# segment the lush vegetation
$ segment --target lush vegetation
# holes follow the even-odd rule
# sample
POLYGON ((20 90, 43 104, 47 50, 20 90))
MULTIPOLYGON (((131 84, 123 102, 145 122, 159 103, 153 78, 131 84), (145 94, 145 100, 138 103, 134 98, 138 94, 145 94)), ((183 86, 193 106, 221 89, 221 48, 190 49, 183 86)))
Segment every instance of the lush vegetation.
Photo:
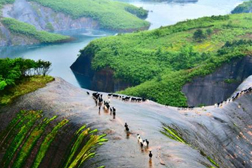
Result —
POLYGON ((15 0, 0 0, 0 10, 2 7, 2 5, 6 4, 10 4, 15 2, 15 0))
POLYGON ((142 32, 138 32, 130 34, 120 34, 117 36, 102 38, 91 42, 87 47, 80 51, 81 57, 92 56, 92 68, 97 71, 106 67, 109 67, 114 70, 114 76, 139 86, 127 89, 119 93, 145 97, 166 105, 185 106, 187 101, 185 96, 181 91, 184 84, 196 76, 202 76, 213 72, 215 69, 233 58, 246 55, 250 47, 250 43, 246 41, 245 48, 240 45, 234 45, 239 41, 249 39, 252 34, 252 14, 238 14, 236 15, 218 16, 206 17, 194 20, 190 20, 178 23, 172 26, 164 27, 155 30, 142 32), (231 47, 221 48, 226 44, 232 43, 232 40, 236 42, 231 47))
POLYGON ((2 18, 1 21, 1 23, 5 25, 12 33, 20 34, 37 40, 41 43, 47 43, 62 42, 70 39, 70 37, 57 34, 50 33, 45 31, 39 31, 33 26, 23 22, 21 22, 11 18, 2 18))
POLYGON ((86 17, 90 17, 98 21, 100 26, 105 29, 120 30, 130 30, 147 28, 149 25, 149 23, 140 19, 146 17, 147 11, 125 3, 108 0, 70 0, 72 1, 66 0, 31 0, 39 3, 44 6, 49 7, 58 12, 62 12, 72 16, 74 18, 86 17))
MULTIPOLYGON (((31 167, 35 168, 39 167, 48 151, 51 144, 55 139, 60 131, 62 132, 64 128, 69 124, 69 120, 65 119, 59 120, 56 115, 49 119, 44 117, 42 111, 24 111, 19 112, 15 118, 10 122, 8 126, 5 130, 1 132, 0 137, 0 144, 1 150, 5 152, 3 156, 0 161, 0 165, 2 168, 13 167, 24 167, 29 162, 28 160, 32 161, 32 165, 31 167), (35 153, 35 157, 33 157, 35 153)), ((85 129, 85 126, 83 126, 78 130, 77 130, 72 140, 66 144, 72 147, 67 151, 63 152, 63 155, 61 159, 63 167, 70 167, 75 168, 79 167, 88 159, 95 156, 95 149, 104 142, 108 141, 102 137, 106 135, 97 135, 97 130, 90 130, 90 128, 85 129)))
POLYGON ((6 104, 10 102, 15 98, 19 96, 33 91, 39 88, 43 87, 49 82, 53 80, 53 78, 49 76, 46 76, 47 73, 50 67, 51 63, 47 61, 41 61, 43 60, 36 61, 28 59, 24 59, 20 58, 12 59, 7 58, 5 59, 0 59, 0 105, 6 104))
POLYGON ((0 59, 0 91, 5 89, 6 87, 10 86, 10 87, 15 85, 17 82, 23 78, 28 76, 41 75, 45 76, 49 70, 51 65, 52 64, 48 61, 44 61, 40 60, 36 61, 29 59, 18 58, 14 59, 4 58, 6 59, 0 59))
POLYGON ((125 10, 135 15, 140 18, 147 18, 148 14, 148 12, 141 7, 139 8, 134 7, 136 6, 130 5, 126 7, 125 6, 125 10))
POLYGON ((252 11, 252 0, 248 0, 250 1, 246 1, 239 5, 233 10, 232 11, 231 13, 233 14, 238 13, 251 13, 252 11))

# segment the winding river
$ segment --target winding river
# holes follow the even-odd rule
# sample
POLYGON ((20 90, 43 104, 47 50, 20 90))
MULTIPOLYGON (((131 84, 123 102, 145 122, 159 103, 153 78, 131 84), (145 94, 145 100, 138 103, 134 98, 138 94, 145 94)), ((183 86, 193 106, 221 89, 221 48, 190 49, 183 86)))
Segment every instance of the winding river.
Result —
MULTIPOLYGON (((75 39, 74 41, 67 43, 60 44, 42 45, 25 46, 17 47, 6 47, 0 48, 1 53, 0 58, 8 57, 13 58, 19 57, 28 58, 36 60, 40 59, 45 60, 52 62, 52 67, 49 75, 61 77, 72 84, 76 86, 80 86, 79 82, 81 82, 81 86, 87 88, 89 87, 89 83, 88 79, 81 79, 81 77, 77 77, 78 81, 69 67, 76 59, 80 49, 84 48, 90 41, 102 37, 116 34, 116 32, 112 32, 96 30, 74 30, 70 31, 60 32, 60 33, 73 36, 75 39)), ((151 23, 150 29, 158 28, 161 26, 171 25, 183 20, 197 18, 205 16, 217 15, 221 15, 228 14, 236 6, 244 0, 200 0, 195 3, 175 3, 159 2, 137 1, 125 0, 123 1, 129 3, 136 6, 141 7, 150 11, 147 19, 145 19, 151 23)))

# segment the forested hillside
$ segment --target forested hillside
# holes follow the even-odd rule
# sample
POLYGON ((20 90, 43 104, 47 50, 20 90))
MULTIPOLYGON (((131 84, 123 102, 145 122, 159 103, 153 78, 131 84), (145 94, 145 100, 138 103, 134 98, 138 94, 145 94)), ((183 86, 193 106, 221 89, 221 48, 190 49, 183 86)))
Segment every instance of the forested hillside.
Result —
POLYGON ((34 38, 40 42, 41 43, 46 43, 59 42, 64 40, 68 40, 70 37, 57 34, 50 33, 45 31, 39 31, 33 26, 26 23, 20 22, 14 19, 10 18, 4 18, 0 21, 10 30, 10 32, 24 35, 29 37, 34 38))
POLYGON ((144 29, 148 28, 150 24, 148 22, 139 18, 146 18, 148 13, 147 11, 142 8, 138 8, 132 5, 120 2, 113 1, 109 0, 70 0, 72 1, 66 0, 53 0, 55 1, 47 0, 29 0, 32 1, 37 2, 44 6, 51 8, 58 12, 62 12, 71 16, 76 19, 82 17, 90 17, 99 22, 101 28, 113 30, 127 30, 144 29))
POLYGON ((81 53, 80 57, 72 66, 72 70, 81 69, 81 64, 78 60, 92 56, 92 69, 98 71, 106 67, 110 67, 114 72, 114 77, 128 81, 137 86, 121 92, 120 93, 149 98, 163 104, 178 106, 186 105, 186 98, 181 91, 184 84, 196 76, 203 76, 212 72, 218 67, 224 63, 234 58, 250 54, 251 46, 251 41, 248 41, 252 33, 252 14, 240 14, 238 15, 216 16, 202 18, 178 23, 173 26, 164 27, 155 30, 135 33, 131 34, 120 34, 114 37, 108 37, 96 40, 90 43, 87 47, 80 51, 81 53))
POLYGON ((239 5, 233 10, 232 11, 231 13, 233 14, 238 13, 251 13, 252 9, 252 0, 248 0, 250 1, 246 1, 239 5))

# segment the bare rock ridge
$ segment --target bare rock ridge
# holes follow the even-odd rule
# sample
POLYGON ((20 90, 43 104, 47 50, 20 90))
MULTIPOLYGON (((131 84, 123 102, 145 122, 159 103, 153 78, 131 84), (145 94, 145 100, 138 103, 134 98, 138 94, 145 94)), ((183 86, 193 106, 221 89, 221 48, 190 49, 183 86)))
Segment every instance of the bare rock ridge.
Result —
POLYGON ((3 46, 19 45, 23 45, 38 44, 39 42, 39 41, 33 38, 30 38, 30 37, 19 34, 15 34, 11 33, 0 21, 0 47, 3 46))
POLYGON ((11 5, 5 5, 3 9, 2 8, 3 13, 3 17, 9 17, 14 18, 22 22, 26 22, 27 23, 35 26, 38 30, 55 31, 64 30, 79 29, 84 28, 89 29, 94 28, 98 30, 99 26, 98 22, 93 20, 92 18, 88 18, 84 17, 77 19, 72 19, 71 16, 60 13, 54 11, 50 8, 42 6, 39 4, 35 2, 29 2, 26 0, 17 0, 11 5))
POLYGON ((197 77, 193 79, 190 83, 188 83, 183 87, 182 91, 186 96, 188 100, 188 106, 208 105, 212 105, 227 99, 236 89, 248 76, 252 75, 252 57, 247 56, 241 59, 235 60, 225 64, 213 73, 204 77, 197 77))
MULTIPOLYGON (((96 167, 101 164, 109 168, 120 167, 136 167, 134 168, 153 167, 200 168, 215 166, 206 158, 211 157, 220 167, 227 168, 232 168, 251 167, 252 152, 252 113, 250 112, 252 108, 252 94, 250 93, 241 96, 234 101, 227 104, 220 108, 216 108, 212 106, 190 110, 180 110, 174 107, 168 107, 149 101, 140 103, 128 102, 124 102, 118 99, 112 98, 111 103, 117 110, 117 114, 116 119, 112 119, 111 115, 102 110, 100 114, 91 96, 86 94, 86 90, 75 87, 58 77, 54 82, 50 83, 44 88, 38 90, 32 93, 22 96, 9 106, 0 108, 0 130, 4 130, 15 114, 22 109, 43 110, 46 116, 52 116, 57 115, 61 118, 69 118, 73 127, 84 123, 98 129, 102 132, 107 134, 109 141, 98 149, 98 156, 83 166, 96 167), (162 129, 162 122, 176 130, 181 137, 190 145, 175 141, 160 133, 162 129), (148 155, 148 151, 141 151, 135 135, 140 134, 143 138, 147 138, 150 142, 149 150, 152 150, 153 156, 152 162, 150 166, 148 155), (127 122, 132 133, 128 138, 124 131, 124 122, 127 122)), ((41 162, 48 167, 58 167, 58 165, 53 165, 64 151, 64 148, 52 146, 46 156, 47 159, 41 162), (57 154, 56 157, 50 157, 52 153, 57 154)), ((70 139, 66 137, 68 132, 63 132, 56 137, 54 144, 63 144, 70 139)), ((238 89, 242 90, 252 86, 252 77, 246 79, 238 89)), ((4 152, 0 151, 0 161, 4 152)), ((33 156, 37 152, 31 152, 33 156)), ((106 98, 106 92, 103 97, 106 98)))

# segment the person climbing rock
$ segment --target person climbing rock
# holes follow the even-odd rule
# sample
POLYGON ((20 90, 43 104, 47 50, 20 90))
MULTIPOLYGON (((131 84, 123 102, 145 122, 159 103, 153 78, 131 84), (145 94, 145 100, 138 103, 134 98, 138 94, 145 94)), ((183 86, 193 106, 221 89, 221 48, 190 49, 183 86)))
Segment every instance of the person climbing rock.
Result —
POLYGON ((127 126, 126 128, 127 134, 129 132, 129 128, 127 126))
POLYGON ((140 146, 142 150, 143 147, 143 143, 141 141, 140 146))
POLYGON ((151 151, 149 153, 149 159, 151 160, 153 155, 151 151))
POLYGON ((149 147, 149 142, 146 138, 147 147, 149 147))
POLYGON ((124 125, 126 129, 128 126, 128 125, 125 121, 125 125, 124 125))
POLYGON ((116 110, 114 108, 113 113, 113 119, 115 119, 116 114, 116 110))
POLYGON ((95 103, 97 107, 98 104, 97 99, 95 99, 95 103))

